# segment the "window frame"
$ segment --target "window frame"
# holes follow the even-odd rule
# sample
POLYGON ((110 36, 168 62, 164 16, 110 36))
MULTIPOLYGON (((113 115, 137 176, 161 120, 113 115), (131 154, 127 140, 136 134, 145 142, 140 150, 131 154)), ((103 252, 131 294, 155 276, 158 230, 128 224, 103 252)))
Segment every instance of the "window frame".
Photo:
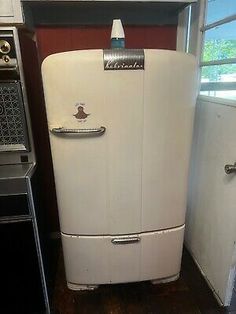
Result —
MULTIPOLYGON (((202 67, 208 66, 221 65, 232 64, 236 64, 236 58, 230 58, 218 60, 202 61, 203 57, 204 49, 205 37, 205 33, 209 30, 213 29, 218 26, 224 25, 234 21, 236 21, 236 14, 230 15, 223 18, 224 19, 217 20, 210 24, 206 24, 207 10, 207 0, 200 0, 200 8, 202 5, 202 10, 204 13, 201 20, 201 23, 199 22, 200 39, 200 46, 199 61, 200 73, 199 80, 200 78, 199 87, 199 97, 209 98, 214 99, 218 99, 232 105, 233 103, 236 104, 236 101, 231 99, 226 98, 222 98, 215 96, 208 96, 200 94, 201 90, 214 91, 226 90, 224 91, 236 90, 236 82, 209 82, 201 83, 201 71, 202 67)), ((190 28, 193 25, 189 25, 190 28)))

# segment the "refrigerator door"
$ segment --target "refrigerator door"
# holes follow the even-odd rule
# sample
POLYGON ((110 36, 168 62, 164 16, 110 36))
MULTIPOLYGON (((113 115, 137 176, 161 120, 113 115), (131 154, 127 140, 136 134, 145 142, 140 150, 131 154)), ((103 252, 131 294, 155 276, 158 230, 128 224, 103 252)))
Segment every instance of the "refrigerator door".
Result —
POLYGON ((84 285, 93 285, 102 284, 140 281, 157 279, 175 278, 179 275, 181 261, 184 226, 181 227, 157 232, 118 236, 73 236, 62 234, 62 239, 67 282, 71 288, 76 289, 84 285))
POLYGON ((102 136, 82 137, 75 135, 50 133, 50 138, 54 170, 61 227, 62 232, 70 234, 89 234, 132 233, 140 231, 141 221, 141 175, 142 153, 143 71, 103 71, 103 50, 91 50, 89 51, 80 51, 57 54, 49 57, 43 63, 42 70, 49 129, 61 127, 72 129, 82 129, 106 127, 106 131, 102 136))
POLYGON ((50 133, 50 137, 60 218, 61 229, 64 233, 78 235, 92 235, 125 234, 152 231, 183 225, 186 206, 186 197, 187 175, 195 98, 196 62, 193 56, 173 51, 159 50, 145 50, 145 70, 103 71, 103 50, 89 50, 63 53, 52 55, 44 61, 42 69, 49 129, 57 128, 78 129, 99 128, 103 125, 107 130, 100 136, 83 137, 75 135, 50 133))

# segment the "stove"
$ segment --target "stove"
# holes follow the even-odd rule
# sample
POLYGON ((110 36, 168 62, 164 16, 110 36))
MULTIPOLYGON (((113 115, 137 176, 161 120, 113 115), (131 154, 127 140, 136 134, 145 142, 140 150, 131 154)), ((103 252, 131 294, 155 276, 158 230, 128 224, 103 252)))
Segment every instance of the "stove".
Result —
POLYGON ((9 284, 4 288, 2 309, 12 312, 24 305, 25 299, 25 295, 27 295, 27 305, 32 313, 36 311, 41 312, 50 313, 48 290, 46 279, 42 244, 43 242, 42 232, 40 230, 42 208, 38 206, 40 199, 36 192, 38 189, 38 178, 37 169, 26 90, 21 55, 20 45, 17 28, 11 27, 0 27, 0 234, 3 240, 0 245, 0 249, 4 252, 3 263, 4 267, 4 271, 0 273, 1 278, 9 284), (15 301, 12 305, 11 299, 14 294, 15 301), (17 292, 12 293, 12 288, 17 292))
POLYGON ((13 27, 0 27, 0 165, 11 164, 28 163, 35 164, 35 158, 32 135, 31 128, 30 118, 28 110, 28 105, 21 57, 20 46, 17 29, 13 27))

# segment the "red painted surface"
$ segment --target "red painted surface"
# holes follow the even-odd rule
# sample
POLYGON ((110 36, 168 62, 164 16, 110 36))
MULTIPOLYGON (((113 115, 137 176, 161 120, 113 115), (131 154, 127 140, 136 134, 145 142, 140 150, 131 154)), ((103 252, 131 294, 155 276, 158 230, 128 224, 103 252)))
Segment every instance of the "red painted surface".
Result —
MULTIPOLYGON (((40 58, 42 60, 49 55, 54 53, 73 50, 83 49, 110 48, 110 38, 111 26, 82 26, 80 27, 38 27, 36 31, 39 53, 40 58)), ((165 49, 176 50, 176 34, 177 30, 176 26, 125 26, 126 42, 126 48, 142 48, 165 49)))

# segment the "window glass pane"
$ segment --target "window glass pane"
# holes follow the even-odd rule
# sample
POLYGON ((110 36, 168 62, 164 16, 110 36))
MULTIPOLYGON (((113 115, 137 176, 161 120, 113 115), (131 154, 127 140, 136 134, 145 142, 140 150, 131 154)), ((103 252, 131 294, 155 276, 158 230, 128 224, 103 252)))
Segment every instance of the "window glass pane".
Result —
POLYGON ((236 21, 235 21, 216 27, 205 32, 205 39, 203 53, 203 61, 220 60, 230 58, 236 58, 236 21))
POLYGON ((210 24, 214 22, 222 19, 228 16, 230 16, 236 14, 236 1, 234 0, 208 0, 207 5, 207 11, 206 24, 210 24))
POLYGON ((225 64, 227 65, 206 66, 202 68, 201 83, 202 81, 201 90, 201 95, 206 95, 208 96, 224 98, 236 100, 236 64, 225 64))
POLYGON ((232 100, 236 100, 236 90, 231 90, 229 91, 200 91, 200 95, 202 95, 206 96, 222 98, 232 100))
POLYGON ((236 82, 236 64, 226 64, 224 65, 206 66, 202 67, 201 78, 201 82, 236 82))

